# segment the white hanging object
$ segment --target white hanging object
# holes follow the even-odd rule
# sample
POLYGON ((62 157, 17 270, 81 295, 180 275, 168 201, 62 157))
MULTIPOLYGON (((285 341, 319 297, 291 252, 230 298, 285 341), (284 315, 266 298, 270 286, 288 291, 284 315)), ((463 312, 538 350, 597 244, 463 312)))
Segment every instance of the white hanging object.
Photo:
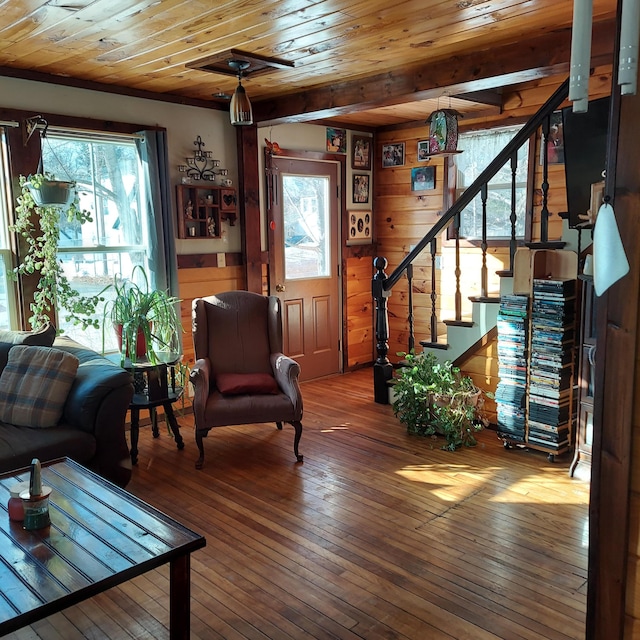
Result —
POLYGON ((573 11, 573 21, 571 47, 570 79, 568 99, 573 102, 573 111, 577 113, 586 112, 588 107, 588 86, 590 73, 591 51, 592 11, 593 13, 592 0, 574 0, 573 11))
POLYGON ((594 289, 597 296, 601 296, 611 286, 629 272, 629 265, 618 228, 613 207, 606 202, 599 209, 595 225, 593 241, 593 273, 594 289))
POLYGON ((622 95, 635 95, 637 87, 638 57, 640 26, 640 0, 623 0, 621 15, 620 49, 619 54, 618 79, 622 95))

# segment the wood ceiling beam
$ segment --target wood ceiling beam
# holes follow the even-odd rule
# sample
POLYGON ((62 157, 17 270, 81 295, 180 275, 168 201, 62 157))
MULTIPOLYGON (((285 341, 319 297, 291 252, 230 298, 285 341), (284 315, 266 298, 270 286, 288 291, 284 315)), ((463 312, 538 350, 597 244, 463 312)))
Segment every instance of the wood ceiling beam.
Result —
MULTIPOLYGON (((298 122, 310 122, 379 107, 412 101, 495 89, 504 86, 569 72, 571 29, 564 29, 544 35, 539 35, 535 39, 449 59, 355 80, 338 83, 293 94, 287 94, 275 99, 253 102, 254 122, 263 125, 298 122)), ((593 24, 592 41, 592 66, 610 64, 613 56, 613 43, 615 39, 615 20, 593 24)), ((246 89, 250 96, 250 84, 246 89)))
POLYGON ((466 100, 471 102, 502 108, 502 92, 498 89, 494 90, 474 91, 456 95, 455 97, 461 100, 466 100))

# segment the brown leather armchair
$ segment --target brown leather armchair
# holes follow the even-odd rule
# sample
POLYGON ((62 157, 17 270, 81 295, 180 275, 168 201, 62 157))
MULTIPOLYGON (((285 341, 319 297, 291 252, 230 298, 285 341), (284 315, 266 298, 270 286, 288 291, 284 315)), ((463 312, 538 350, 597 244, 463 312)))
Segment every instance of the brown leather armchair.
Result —
POLYGON ((291 423, 295 429, 294 452, 299 463, 304 459, 298 450, 302 430, 303 403, 298 381, 300 367, 295 361, 282 353, 282 328, 280 300, 274 296, 267 297, 247 291, 231 291, 212 296, 194 299, 192 307, 192 327, 196 361, 190 373, 190 380, 194 387, 193 407, 195 418, 196 441, 200 454, 195 467, 201 469, 204 461, 203 439, 211 428, 232 425, 274 422, 280 430, 283 422, 291 423))

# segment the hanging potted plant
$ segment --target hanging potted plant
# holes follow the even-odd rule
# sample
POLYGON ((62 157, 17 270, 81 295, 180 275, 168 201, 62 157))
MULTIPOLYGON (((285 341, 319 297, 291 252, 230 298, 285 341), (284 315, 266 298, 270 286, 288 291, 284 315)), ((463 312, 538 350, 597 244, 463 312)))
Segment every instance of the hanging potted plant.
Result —
POLYGON ((73 203, 76 193, 76 186, 74 182, 58 180, 47 174, 37 174, 29 176, 25 181, 24 184, 28 189, 35 203, 39 207, 50 206, 67 208, 73 203))
POLYGON ((55 318, 55 314, 63 309, 67 312, 65 319, 69 322, 80 325, 85 329, 89 327, 99 328, 100 323, 96 313, 98 307, 104 300, 103 293, 108 287, 97 295, 90 296, 82 295, 72 287, 64 272, 58 253, 60 238, 60 217, 65 214, 68 221, 82 224, 93 220, 88 212, 82 210, 79 205, 79 196, 74 184, 72 191, 72 198, 69 203, 39 204, 35 200, 31 190, 34 185, 41 185, 53 178, 47 174, 36 174, 28 177, 20 176, 19 181, 21 193, 18 197, 15 212, 15 223, 8 228, 15 232, 24 239, 26 246, 25 254, 20 256, 21 262, 13 271, 14 278, 39 274, 40 278, 34 292, 30 307, 31 315, 28 320, 33 329, 38 328, 55 318))
POLYGON ((145 358, 153 364, 173 360, 180 353, 180 335, 182 327, 176 308, 180 300, 170 295, 167 291, 150 289, 148 275, 142 266, 136 265, 133 269, 131 278, 126 280, 121 277, 116 277, 113 286, 116 296, 105 305, 103 327, 103 345, 105 328, 109 325, 113 326, 118 340, 122 361, 128 357, 133 363, 139 358, 145 358))

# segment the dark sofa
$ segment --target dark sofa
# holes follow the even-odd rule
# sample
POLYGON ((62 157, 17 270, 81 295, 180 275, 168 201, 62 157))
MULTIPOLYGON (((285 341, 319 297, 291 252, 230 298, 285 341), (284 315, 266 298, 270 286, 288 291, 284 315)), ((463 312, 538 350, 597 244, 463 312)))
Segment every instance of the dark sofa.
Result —
MULTIPOLYGON (((41 428, 20 427, 0 422, 0 473, 29 465, 35 456, 42 461, 68 456, 123 488, 131 478, 131 464, 125 429, 126 414, 133 395, 132 375, 97 353, 66 337, 57 337, 53 343, 53 347, 70 353, 79 359, 79 364, 75 378, 66 400, 61 421, 55 427, 41 428)), ((15 345, 10 342, 3 342, 0 334, 0 372, 5 368, 10 349, 15 345)))

